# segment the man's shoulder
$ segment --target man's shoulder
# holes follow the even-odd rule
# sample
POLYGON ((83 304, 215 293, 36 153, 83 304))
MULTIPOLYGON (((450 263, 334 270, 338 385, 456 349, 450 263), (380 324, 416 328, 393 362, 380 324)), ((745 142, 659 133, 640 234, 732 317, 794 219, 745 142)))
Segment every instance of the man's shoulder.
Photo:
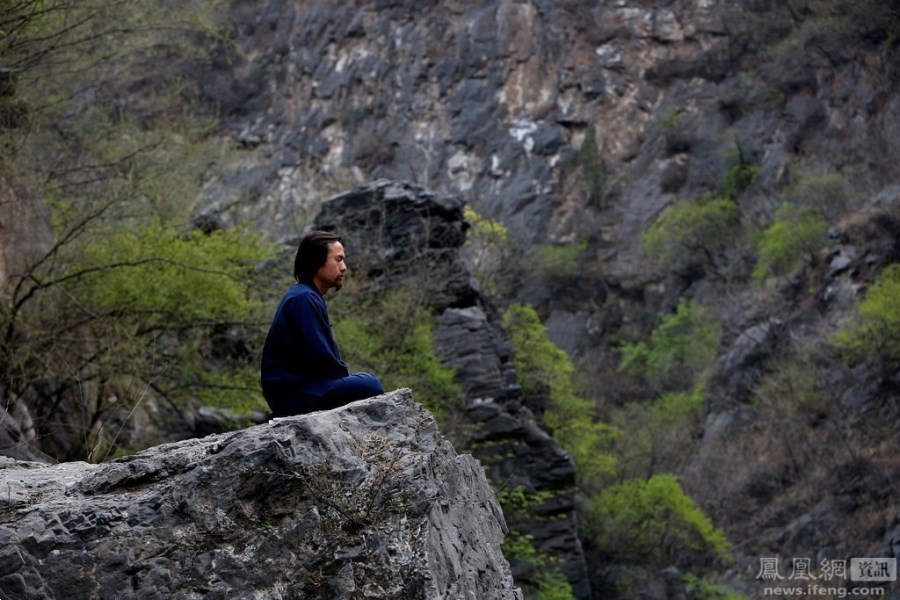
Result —
POLYGON ((288 289, 283 298, 283 303, 289 303, 312 304, 318 306, 323 305, 324 301, 320 294, 309 285, 304 283, 296 283, 288 289))

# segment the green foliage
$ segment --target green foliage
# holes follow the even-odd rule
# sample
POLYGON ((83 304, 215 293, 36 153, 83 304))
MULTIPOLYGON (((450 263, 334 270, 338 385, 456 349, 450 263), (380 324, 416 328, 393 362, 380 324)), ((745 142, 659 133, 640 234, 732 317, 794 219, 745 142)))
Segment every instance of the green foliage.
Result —
POLYGON ((221 56, 228 47, 224 3, 218 0, 173 2, 95 4, 65 0, 23 0, 6 7, 0 38, 0 63, 4 127, 0 127, 0 163, 5 178, 24 205, 49 214, 52 227, 34 234, 39 241, 17 267, 23 278, 13 280, 1 299, 0 395, 28 398, 39 436, 56 437, 53 420, 60 404, 83 417, 82 452, 60 458, 102 458, 104 445, 114 454, 116 441, 105 433, 125 421, 146 398, 178 404, 208 402, 222 406, 263 408, 252 350, 261 341, 259 304, 251 298, 263 289, 255 268, 272 251, 247 232, 187 233, 190 215, 208 167, 223 158, 226 148, 210 137, 218 127, 212 108, 201 106, 195 86, 176 74, 158 72, 162 59, 187 70, 221 56), (221 356, 212 338, 231 335, 248 345, 239 356, 221 356))
POLYGON ((80 259, 60 284, 85 308, 95 314, 117 312, 125 316, 138 333, 144 331, 192 326, 197 323, 238 321, 248 315, 254 306, 248 295, 247 285, 257 264, 272 254, 255 235, 239 230, 217 231, 207 235, 195 230, 183 236, 173 228, 155 222, 138 231, 118 231, 78 247, 80 259))
POLYGON ((501 224, 496 220, 481 216, 467 204, 464 210, 464 218, 471 225, 470 235, 483 239, 490 244, 495 244, 500 243, 508 239, 509 232, 506 227, 501 224))
POLYGON ((467 205, 464 210, 464 217, 471 227, 468 231, 466 241, 461 253, 473 274, 486 292, 495 297, 507 297, 513 286, 512 282, 517 276, 514 257, 518 256, 507 228, 497 221, 480 215, 467 205))
POLYGON ((564 286, 580 273, 583 265, 583 257, 587 248, 586 239, 574 244, 564 245, 537 245, 533 246, 534 254, 532 258, 534 272, 541 281, 552 287, 564 286))
POLYGON ((668 209, 649 227, 643 239, 644 250, 656 258, 661 266, 677 270, 688 270, 698 267, 710 267, 715 271, 723 264, 722 255, 725 249, 732 244, 739 219, 738 205, 731 199, 705 195, 668 209))
POLYGON ((761 167, 757 164, 746 162, 743 160, 739 160, 731 165, 725 174, 723 184, 723 193, 730 198, 737 198, 739 194, 749 187, 757 178, 761 171, 761 167))
POLYGON ((536 577, 537 591, 535 598, 537 600, 571 600, 575 597, 571 585, 559 569, 542 570, 536 577))
POLYGON ((379 301, 369 304, 351 301, 335 301, 335 337, 346 361, 356 369, 369 370, 379 375, 386 389, 408 387, 414 390, 417 400, 436 415, 439 421, 445 422, 460 406, 462 397, 452 369, 443 365, 435 354, 433 331, 435 324, 431 315, 425 307, 410 304, 409 297, 401 290, 386 295, 379 301))
POLYGON ((758 280, 763 280, 771 274, 785 274, 797 268, 804 258, 812 256, 824 243, 828 224, 817 208, 784 204, 775 213, 774 222, 763 231, 759 239, 757 263, 752 276, 758 280))
POLYGON ((629 477, 648 477, 654 474, 677 468, 677 456, 682 456, 702 430, 705 414, 705 394, 702 386, 698 385, 693 390, 686 392, 668 392, 652 402, 631 402, 614 412, 609 419, 626 433, 617 439, 615 446, 622 476, 629 477))
POLYGON ((503 322, 513 344, 516 369, 526 402, 540 404, 541 399, 547 399, 544 421, 560 445, 572 454, 578 469, 579 488, 591 488, 615 471, 616 460, 608 451, 610 444, 619 434, 618 430, 594 419, 592 402, 577 395, 573 379, 574 367, 564 352, 547 338, 545 330, 533 308, 521 305, 511 305, 504 315, 503 322))
POLYGON ((793 177, 794 180, 784 193, 790 204, 803 205, 813 208, 826 220, 835 220, 845 213, 856 198, 857 194, 851 189, 845 176, 841 172, 830 171, 823 173, 817 173, 810 171, 801 171, 793 177))
POLYGON ((837 331, 832 340, 835 346, 851 361, 873 360, 888 372, 900 368, 900 304, 897 300, 900 296, 900 264, 892 264, 883 270, 876 281, 868 290, 859 307, 857 317, 837 331))
POLYGON ((574 596, 571 586, 564 576, 553 558, 537 550, 534 545, 534 537, 529 534, 523 534, 513 529, 506 535, 503 545, 503 554, 510 561, 523 563, 529 567, 533 574, 531 578, 534 584, 534 590, 527 590, 526 597, 538 600, 572 600, 574 596))
POLYGON ((602 200, 607 177, 606 170, 600 157, 597 145, 597 135, 596 130, 592 125, 587 130, 577 156, 578 163, 581 166, 586 188, 591 198, 597 200, 602 200))
MULTIPOLYGON (((104 445, 112 452, 116 440, 100 441, 104 420, 120 411, 130 412, 151 393, 178 405, 202 401, 223 407, 265 409, 258 387, 258 372, 247 356, 226 360, 215 359, 211 334, 236 328, 253 337, 247 326, 259 319, 260 304, 252 298, 258 263, 271 256, 271 250, 255 236, 238 229, 205 235, 198 232, 181 234, 172 227, 153 222, 135 231, 85 230, 81 237, 57 248, 53 257, 33 269, 29 280, 22 280, 8 299, 0 325, 6 336, 0 354, 4 366, 2 384, 7 393, 22 397, 51 385, 53 397, 71 394, 81 399, 87 420, 80 442, 84 453, 77 458, 102 459, 104 445)), ((39 402, 31 407, 38 420, 48 418, 53 406, 39 402)))
POLYGON ((692 301, 683 299, 679 303, 675 312, 664 317, 661 323, 651 334, 650 342, 625 343, 619 348, 622 355, 620 370, 633 376, 644 379, 653 385, 669 390, 687 390, 695 387, 699 377, 711 362, 718 348, 721 329, 720 325, 713 315, 692 301))
POLYGON ((508 520, 515 521, 519 521, 525 518, 535 509, 553 498, 555 494, 549 491, 543 491, 527 492, 523 486, 515 486, 513 487, 505 487, 496 491, 497 498, 503 508, 504 515, 508 520))
POLYGON ((609 487, 594 499, 590 516, 595 531, 602 532, 595 540, 601 551, 620 560, 651 561, 660 564, 684 564, 692 558, 707 557, 729 562, 733 560, 730 544, 722 531, 716 528, 683 490, 675 477, 667 474, 658 474, 646 480, 636 479, 621 482, 609 487))
POLYGON ((685 590, 689 599, 694 600, 746 600, 746 596, 732 592, 723 586, 711 582, 704 578, 700 578, 690 573, 683 576, 682 580, 685 584, 685 590))

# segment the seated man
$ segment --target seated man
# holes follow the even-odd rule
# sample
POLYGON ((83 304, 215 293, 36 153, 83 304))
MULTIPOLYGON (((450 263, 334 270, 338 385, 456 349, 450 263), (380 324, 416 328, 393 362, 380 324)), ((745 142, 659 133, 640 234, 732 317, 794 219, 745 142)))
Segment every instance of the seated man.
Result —
POLYGON ((311 231, 301 240, 295 260, 294 275, 297 282, 286 293, 278 306, 264 345, 261 366, 261 382, 264 396, 275 417, 301 414, 332 408, 383 393, 383 385, 374 375, 367 373, 350 373, 347 365, 341 358, 333 337, 324 296, 329 289, 340 289, 347 268, 341 236, 323 231, 311 231))

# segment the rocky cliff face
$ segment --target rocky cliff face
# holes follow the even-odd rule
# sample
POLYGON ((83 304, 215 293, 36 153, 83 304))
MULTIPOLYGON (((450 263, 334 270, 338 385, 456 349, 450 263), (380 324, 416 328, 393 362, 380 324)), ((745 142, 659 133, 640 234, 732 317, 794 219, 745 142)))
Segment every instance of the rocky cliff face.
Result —
POLYGON ((467 455, 458 455, 437 429, 432 416, 415 403, 409 390, 401 390, 324 413, 283 419, 235 432, 155 447, 138 454, 103 464, 69 463, 46 465, 1 459, 0 480, 4 493, 0 499, 0 594, 5 598, 150 598, 240 597, 245 598, 520 598, 500 549, 505 528, 504 517, 477 461, 467 455))
POLYGON ((209 187, 207 203, 237 219, 252 217, 269 230, 285 233, 309 217, 323 199, 353 184, 379 177, 413 181, 427 188, 461 194, 480 212, 499 219, 534 240, 570 240, 602 230, 604 239, 626 243, 672 196, 658 193, 662 173, 678 171, 681 183, 695 188, 704 175, 683 148, 674 155, 659 156, 659 108, 684 105, 692 120, 704 120, 709 138, 728 127, 718 109, 708 113, 718 85, 727 75, 728 22, 736 16, 740 3, 685 0, 674 2, 521 2, 501 0, 474 5, 463 3, 243 3, 235 15, 243 56, 228 90, 210 76, 209 91, 231 114, 236 138, 246 150, 245 158, 209 187), (584 173, 577 156, 590 127, 595 128, 603 173, 584 173), (588 190, 585 177, 598 184, 588 190))

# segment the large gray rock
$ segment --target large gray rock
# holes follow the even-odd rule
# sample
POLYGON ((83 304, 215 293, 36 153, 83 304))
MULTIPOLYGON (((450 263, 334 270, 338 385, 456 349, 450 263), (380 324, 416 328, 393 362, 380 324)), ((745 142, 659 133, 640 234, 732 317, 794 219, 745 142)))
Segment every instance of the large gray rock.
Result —
POLYGON ((0 597, 5 598, 479 598, 521 598, 500 549, 506 525, 501 511, 476 459, 457 453, 438 431, 433 417, 413 400, 410 390, 400 390, 330 411, 282 419, 240 431, 154 447, 136 455, 97 465, 78 462, 47 465, 0 458, 0 597))

